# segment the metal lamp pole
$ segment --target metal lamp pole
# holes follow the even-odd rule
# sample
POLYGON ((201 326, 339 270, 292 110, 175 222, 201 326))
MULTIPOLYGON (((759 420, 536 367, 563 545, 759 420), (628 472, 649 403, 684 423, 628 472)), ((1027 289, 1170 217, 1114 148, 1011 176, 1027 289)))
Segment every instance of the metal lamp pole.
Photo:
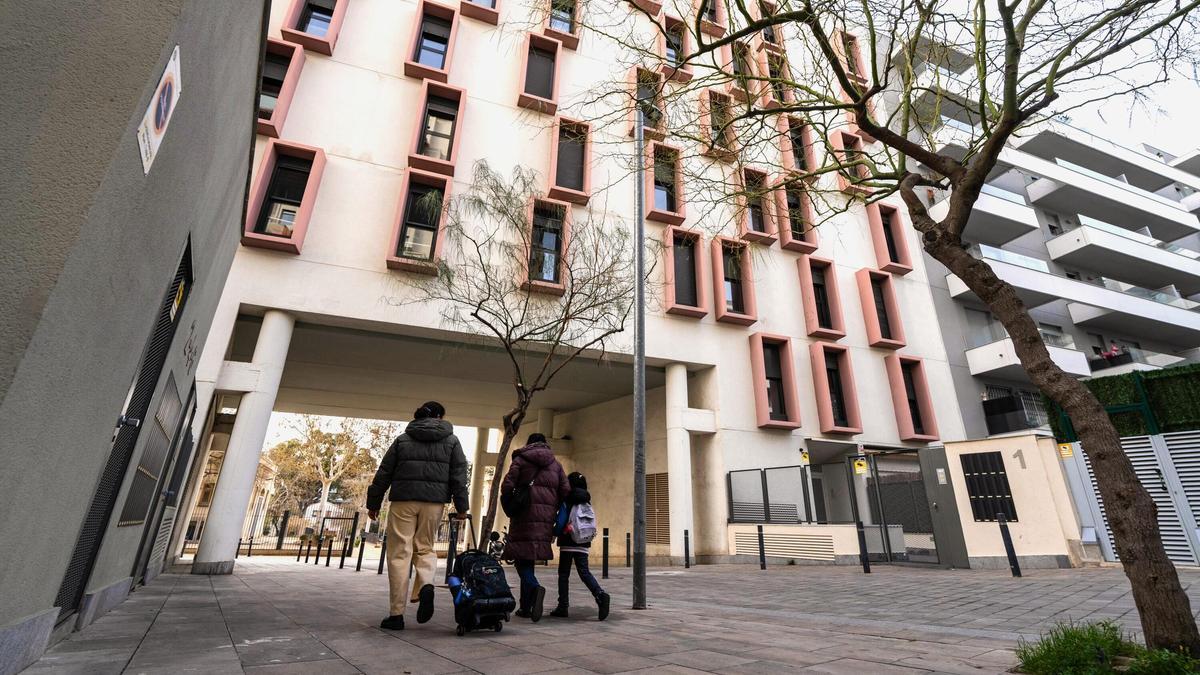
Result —
POLYGON ((645 206, 644 184, 645 160, 641 98, 637 102, 635 117, 635 142, 637 155, 636 216, 634 231, 636 288, 635 299, 634 394, 634 438, 633 442, 634 492, 632 609, 646 609, 646 526, 645 419, 645 311, 644 288, 645 263, 644 256, 644 218, 645 206))

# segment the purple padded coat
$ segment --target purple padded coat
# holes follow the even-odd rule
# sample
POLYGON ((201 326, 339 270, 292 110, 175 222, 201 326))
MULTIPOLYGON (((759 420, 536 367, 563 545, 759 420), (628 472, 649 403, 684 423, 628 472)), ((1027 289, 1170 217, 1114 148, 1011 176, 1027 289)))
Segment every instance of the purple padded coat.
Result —
POLYGON ((548 445, 541 443, 535 443, 516 450, 509 470, 502 483, 502 492, 507 495, 519 482, 527 484, 532 480, 530 507, 525 513, 510 522, 507 544, 504 551, 504 559, 508 561, 523 560, 549 560, 554 558, 551 542, 558 509, 570 490, 565 472, 548 445))

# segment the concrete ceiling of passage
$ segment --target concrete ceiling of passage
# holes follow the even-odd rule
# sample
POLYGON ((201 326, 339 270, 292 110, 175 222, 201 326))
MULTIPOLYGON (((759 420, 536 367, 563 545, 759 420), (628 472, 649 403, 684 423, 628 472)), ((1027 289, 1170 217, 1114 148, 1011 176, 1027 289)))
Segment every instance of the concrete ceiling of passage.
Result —
MULTIPOLYGON (((437 400, 447 407, 449 419, 459 425, 498 427, 502 416, 514 402, 511 361, 503 350, 447 340, 438 340, 302 323, 296 325, 276 404, 276 411, 405 420, 425 401, 437 400)), ((550 388, 537 394, 531 409, 530 421, 541 407, 565 412, 631 394, 633 368, 626 364, 578 357, 555 376, 550 388)), ((647 388, 663 387, 665 377, 661 369, 647 368, 647 388)), ((528 358, 531 367, 539 362, 534 354, 528 358)))

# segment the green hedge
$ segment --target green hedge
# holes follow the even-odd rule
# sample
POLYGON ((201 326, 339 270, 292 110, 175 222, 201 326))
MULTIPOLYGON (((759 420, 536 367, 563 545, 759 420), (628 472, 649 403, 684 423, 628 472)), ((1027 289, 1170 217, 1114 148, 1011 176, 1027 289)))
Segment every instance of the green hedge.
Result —
MULTIPOLYGON (((1111 411, 1113 407, 1147 403, 1160 432, 1168 432, 1200 429, 1200 363, 1152 371, 1138 371, 1125 374, 1090 379, 1085 383, 1103 404, 1110 409, 1110 416, 1121 437, 1150 434, 1145 416, 1137 411, 1111 411), (1145 394, 1145 402, 1139 391, 1138 382, 1140 378, 1145 394)), ((1067 440, 1069 436, 1062 426, 1057 406, 1046 400, 1046 408, 1050 413, 1051 428, 1058 439, 1067 440)))

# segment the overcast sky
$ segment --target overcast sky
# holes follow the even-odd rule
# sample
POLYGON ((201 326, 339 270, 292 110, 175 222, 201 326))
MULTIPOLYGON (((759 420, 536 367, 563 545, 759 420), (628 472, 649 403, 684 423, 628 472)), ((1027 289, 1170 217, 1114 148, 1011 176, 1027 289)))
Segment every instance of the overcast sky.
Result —
POLYGON ((1081 109, 1072 113, 1072 124, 1127 146, 1137 146, 1146 143, 1176 155, 1182 155, 1200 146, 1197 117, 1200 112, 1200 87, 1192 80, 1180 78, 1152 89, 1150 96, 1152 105, 1135 104, 1129 96, 1103 102, 1088 109, 1081 109))

